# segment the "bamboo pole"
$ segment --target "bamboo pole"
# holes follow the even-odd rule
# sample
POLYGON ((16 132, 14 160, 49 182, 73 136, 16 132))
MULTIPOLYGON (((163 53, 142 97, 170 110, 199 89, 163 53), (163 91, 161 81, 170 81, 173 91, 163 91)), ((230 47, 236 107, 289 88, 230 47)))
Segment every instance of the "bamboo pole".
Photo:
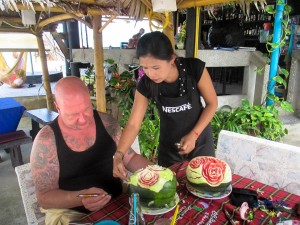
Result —
POLYGON ((169 23, 170 23, 163 31, 163 32, 170 40, 172 44, 174 50, 175 50, 175 46, 174 33, 174 27, 172 23, 173 19, 173 15, 170 11, 169 13, 169 23))
POLYGON ((50 82, 49 74, 47 64, 47 60, 45 52, 45 48, 44 43, 42 37, 43 33, 41 32, 37 34, 36 34, 39 51, 39 55, 40 55, 42 69, 43 77, 43 85, 45 89, 46 93, 47 107, 49 110, 54 110, 54 104, 53 97, 51 89, 50 82))
POLYGON ((178 5, 177 6, 178 9, 183 9, 187 8, 203 6, 217 4, 223 3, 238 2, 235 0, 187 0, 183 1, 178 5))
POLYGON ((96 90, 96 98, 97 110, 101 112, 106 112, 106 103, 105 88, 105 84, 104 65, 103 67, 104 59, 103 48, 102 37, 102 33, 98 32, 101 27, 102 17, 100 16, 94 16, 92 19, 93 29, 94 49, 94 62, 95 70, 96 90))

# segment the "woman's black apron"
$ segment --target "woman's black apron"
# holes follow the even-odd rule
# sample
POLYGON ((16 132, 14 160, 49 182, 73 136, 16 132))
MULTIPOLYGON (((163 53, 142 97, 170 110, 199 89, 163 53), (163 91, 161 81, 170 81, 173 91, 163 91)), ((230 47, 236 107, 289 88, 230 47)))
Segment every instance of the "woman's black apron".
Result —
POLYGON ((175 145, 175 143, 180 143, 181 138, 192 130, 197 122, 203 110, 196 82, 193 76, 187 74, 184 60, 178 58, 175 62, 179 71, 180 91, 179 97, 163 97, 159 91, 156 102, 160 116, 160 135, 158 151, 158 164, 162 166, 167 167, 177 162, 181 162, 185 160, 189 160, 197 156, 215 156, 213 139, 212 136, 212 130, 210 124, 205 128, 197 140, 196 143, 195 149, 187 155, 182 155, 178 154, 178 149, 175 145))

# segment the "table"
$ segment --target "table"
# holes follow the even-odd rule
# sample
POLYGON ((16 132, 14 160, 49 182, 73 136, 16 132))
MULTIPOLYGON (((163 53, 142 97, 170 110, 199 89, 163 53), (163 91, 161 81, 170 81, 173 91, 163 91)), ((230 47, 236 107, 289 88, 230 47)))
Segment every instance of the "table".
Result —
MULTIPOLYGON (((19 130, 17 131, 11 132, 3 134, 0 134, 0 149, 5 149, 9 151, 10 153, 11 165, 12 163, 13 168, 20 165, 24 164, 20 146, 23 144, 31 143, 32 141, 31 137, 27 136, 25 132, 23 130, 19 130)), ((1 162, 1 157, 0 160, 1 162)))
POLYGON ((33 141, 35 137, 41 128, 40 128, 39 124, 46 125, 52 122, 58 115, 59 114, 46 108, 42 108, 40 109, 29 110, 24 113, 27 117, 31 118, 32 128, 32 129, 30 132, 30 134, 32 138, 33 141))
POLYGON ((11 132, 16 130, 24 111, 27 109, 21 104, 12 98, 8 97, 9 98, 0 98, 0 134, 3 134, 11 132))
MULTIPOLYGON (((170 167, 176 174, 179 185, 177 189, 180 199, 180 205, 179 214, 189 207, 191 208, 181 217, 177 217, 177 225, 200 224, 211 224, 215 225, 220 224, 230 224, 224 214, 222 209, 226 209, 235 221, 240 221, 240 224, 247 224, 247 222, 243 222, 239 214, 239 208, 232 205, 229 197, 217 200, 208 200, 199 198, 189 193, 185 186, 186 180, 185 172, 188 162, 176 164, 170 167), (201 207, 205 205, 209 207, 206 210, 202 212, 195 209, 195 206, 201 207)), ((233 179, 232 183, 233 187, 250 189, 258 191, 260 197, 268 198, 272 196, 272 201, 278 201, 290 207, 294 207, 298 203, 300 203, 300 197, 264 184, 240 176, 236 174, 233 174, 233 179)), ((101 210, 90 214, 80 220, 83 222, 94 222, 104 220, 114 220, 119 221, 120 224, 128 224, 129 212, 130 210, 129 199, 127 195, 124 194, 112 200, 101 210)), ((270 220, 274 223, 279 219, 260 210, 256 210, 254 213, 254 219, 250 224, 256 225, 269 224, 270 220)), ((164 214, 155 216, 151 215, 144 215, 147 224, 153 224, 158 219, 164 217, 171 218, 174 213, 174 209, 169 212, 164 214)), ((282 214, 286 219, 295 219, 300 220, 300 216, 294 216, 284 211, 282 214)))

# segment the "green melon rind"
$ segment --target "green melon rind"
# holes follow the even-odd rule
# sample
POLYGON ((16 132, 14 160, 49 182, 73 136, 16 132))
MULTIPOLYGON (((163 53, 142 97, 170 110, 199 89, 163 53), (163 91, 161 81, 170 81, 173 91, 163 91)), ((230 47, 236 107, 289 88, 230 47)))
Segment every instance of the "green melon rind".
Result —
POLYGON ((222 192, 226 191, 226 190, 231 183, 231 182, 226 183, 222 183, 218 186, 217 187, 213 187, 207 184, 201 183, 203 184, 198 184, 192 183, 188 181, 187 181, 192 187, 200 191, 201 192, 206 192, 211 193, 222 192))
MULTIPOLYGON (((165 182, 167 182, 173 179, 174 175, 174 174, 170 169, 166 168, 165 169, 158 172, 159 174, 159 178, 157 182, 148 188, 149 189, 152 191, 156 192, 156 193, 160 192, 165 184, 165 182)), ((130 176, 130 179, 129 184, 131 184, 137 186, 143 186, 139 183, 138 179, 139 175, 139 173, 137 172, 130 176)))
POLYGON ((152 208, 162 208, 166 206, 166 205, 170 206, 170 205, 174 199, 176 193, 176 189, 177 181, 175 176, 174 175, 172 180, 166 182, 163 187, 158 193, 142 187, 133 185, 134 184, 129 184, 128 191, 129 194, 135 193, 139 193, 140 199, 141 204, 147 207, 152 208))

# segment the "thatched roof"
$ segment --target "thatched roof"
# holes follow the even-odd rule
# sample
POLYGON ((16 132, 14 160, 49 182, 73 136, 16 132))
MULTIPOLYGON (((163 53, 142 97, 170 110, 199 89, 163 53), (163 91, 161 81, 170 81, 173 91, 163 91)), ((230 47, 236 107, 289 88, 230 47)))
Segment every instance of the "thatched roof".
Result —
MULTIPOLYGON (((60 16, 64 13, 64 16, 60 18, 61 20, 74 19, 80 19, 88 25, 88 17, 95 15, 104 15, 127 16, 137 20, 142 20, 147 14, 147 10, 152 10, 152 4, 151 0, 0 0, 0 29, 23 26, 21 19, 21 10, 32 10, 36 12, 36 18, 38 22, 43 24, 38 27, 42 28, 50 23, 58 21, 60 16), (48 21, 43 23, 41 23, 48 19, 48 21), (55 18, 50 20, 53 16, 55 18)), ((204 6, 208 7, 212 5, 220 4, 233 3, 240 4, 243 8, 247 6, 252 2, 259 3, 264 6, 266 0, 177 0, 177 9, 183 9, 198 6, 204 6)), ((163 21, 164 14, 160 14, 161 17, 163 21)))

